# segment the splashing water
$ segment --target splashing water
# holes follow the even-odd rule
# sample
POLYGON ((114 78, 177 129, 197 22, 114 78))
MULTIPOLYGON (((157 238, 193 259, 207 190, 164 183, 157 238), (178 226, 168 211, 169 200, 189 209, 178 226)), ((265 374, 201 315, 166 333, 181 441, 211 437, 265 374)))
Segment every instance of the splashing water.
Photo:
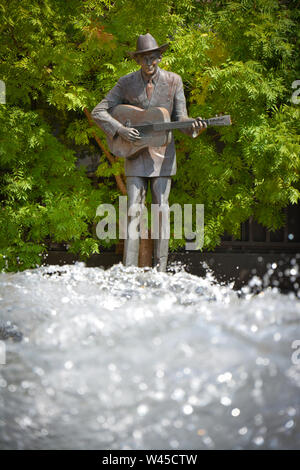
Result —
POLYGON ((209 271, 204 279, 190 274, 179 268, 174 274, 157 272, 149 268, 126 268, 119 264, 107 270, 87 267, 82 263, 64 266, 48 266, 22 272, 0 274, 0 338, 6 349, 6 364, 0 365, 0 449, 188 449, 290 449, 300 447, 300 354, 296 355, 291 343, 300 339, 300 302, 294 294, 285 295, 270 286, 255 296, 249 288, 235 292, 230 285, 218 284, 209 271))

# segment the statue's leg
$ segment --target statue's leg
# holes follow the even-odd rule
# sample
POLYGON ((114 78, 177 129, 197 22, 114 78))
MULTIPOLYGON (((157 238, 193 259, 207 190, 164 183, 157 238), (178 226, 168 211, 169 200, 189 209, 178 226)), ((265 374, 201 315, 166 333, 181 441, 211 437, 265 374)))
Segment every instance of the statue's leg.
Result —
POLYGON ((136 228, 139 224, 141 210, 136 210, 144 204, 147 190, 148 179, 145 177, 127 176, 126 180, 128 203, 127 202, 128 212, 128 218, 127 237, 124 242, 123 264, 126 266, 138 266, 139 248, 140 238, 138 237, 134 238, 129 236, 131 233, 136 232, 136 228), (134 215, 129 215, 131 210, 133 211, 134 215))
POLYGON ((166 224, 169 224, 169 208, 168 201, 171 185, 171 177, 154 177, 150 179, 151 183, 152 201, 153 204, 157 204, 159 225, 159 231, 158 229, 159 238, 154 240, 154 266, 157 266, 158 271, 166 271, 168 258, 169 240, 169 236, 166 235, 168 232, 166 224))

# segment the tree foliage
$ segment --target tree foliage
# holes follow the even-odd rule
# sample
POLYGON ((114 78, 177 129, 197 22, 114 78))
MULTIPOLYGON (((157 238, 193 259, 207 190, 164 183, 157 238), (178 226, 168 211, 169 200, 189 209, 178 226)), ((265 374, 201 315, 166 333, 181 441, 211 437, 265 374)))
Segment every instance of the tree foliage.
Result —
MULTIPOLYGON (((41 256, 49 241, 67 243, 70 250, 84 257, 99 251, 99 241, 95 234, 96 208, 101 202, 116 202, 118 194, 113 175, 124 175, 123 165, 118 161, 111 166, 103 154, 97 173, 99 180, 98 188, 93 186, 82 169, 76 166, 76 150, 83 145, 92 153, 99 152, 93 136, 94 131, 105 143, 104 134, 98 129, 90 127, 83 109, 93 108, 122 75, 137 69, 137 64, 128 58, 127 51, 134 50, 137 36, 148 31, 161 43, 169 41, 170 47, 163 56, 162 67, 180 74, 184 82, 190 116, 211 117, 218 113, 230 114, 234 124, 230 127, 204 133, 195 141, 180 133, 176 133, 178 168, 171 193, 171 203, 203 203, 205 207, 205 249, 214 249, 224 231, 239 237, 240 224, 251 216, 270 230, 276 230, 284 224, 283 208, 299 200, 299 107, 291 101, 293 82, 299 78, 299 14, 294 1, 264 0, 222 1, 194 0, 68 0, 22 0, 1 0, 0 79, 6 83, 6 104, 0 105, 1 224, 0 229, 1 267, 9 270, 24 269, 40 263, 41 256)), ((173 248, 185 242, 175 240, 170 243, 173 248)))

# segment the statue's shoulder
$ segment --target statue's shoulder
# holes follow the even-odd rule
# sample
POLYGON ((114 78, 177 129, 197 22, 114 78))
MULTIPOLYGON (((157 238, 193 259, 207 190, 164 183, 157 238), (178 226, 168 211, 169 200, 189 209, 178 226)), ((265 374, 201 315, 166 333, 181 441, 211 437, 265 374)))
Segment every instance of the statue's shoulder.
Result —
POLYGON ((166 69, 160 69, 160 72, 165 80, 166 81, 169 83, 178 83, 182 80, 180 76, 177 73, 165 70, 166 69))
POLYGON ((132 72, 119 78, 119 82, 122 84, 128 84, 135 81, 137 79, 138 75, 141 72, 137 71, 133 71, 135 72, 132 72))

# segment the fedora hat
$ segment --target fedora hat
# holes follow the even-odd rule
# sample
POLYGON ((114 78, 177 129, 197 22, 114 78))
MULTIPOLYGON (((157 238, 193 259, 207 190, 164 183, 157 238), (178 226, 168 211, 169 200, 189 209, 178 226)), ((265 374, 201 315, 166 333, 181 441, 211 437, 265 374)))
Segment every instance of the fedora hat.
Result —
POLYGON ((167 43, 163 44, 162 46, 158 46, 157 42, 151 34, 148 33, 144 35, 140 35, 137 40, 136 47, 136 51, 127 53, 133 58, 137 55, 140 54, 157 50, 161 52, 162 53, 168 48, 169 44, 167 43))

